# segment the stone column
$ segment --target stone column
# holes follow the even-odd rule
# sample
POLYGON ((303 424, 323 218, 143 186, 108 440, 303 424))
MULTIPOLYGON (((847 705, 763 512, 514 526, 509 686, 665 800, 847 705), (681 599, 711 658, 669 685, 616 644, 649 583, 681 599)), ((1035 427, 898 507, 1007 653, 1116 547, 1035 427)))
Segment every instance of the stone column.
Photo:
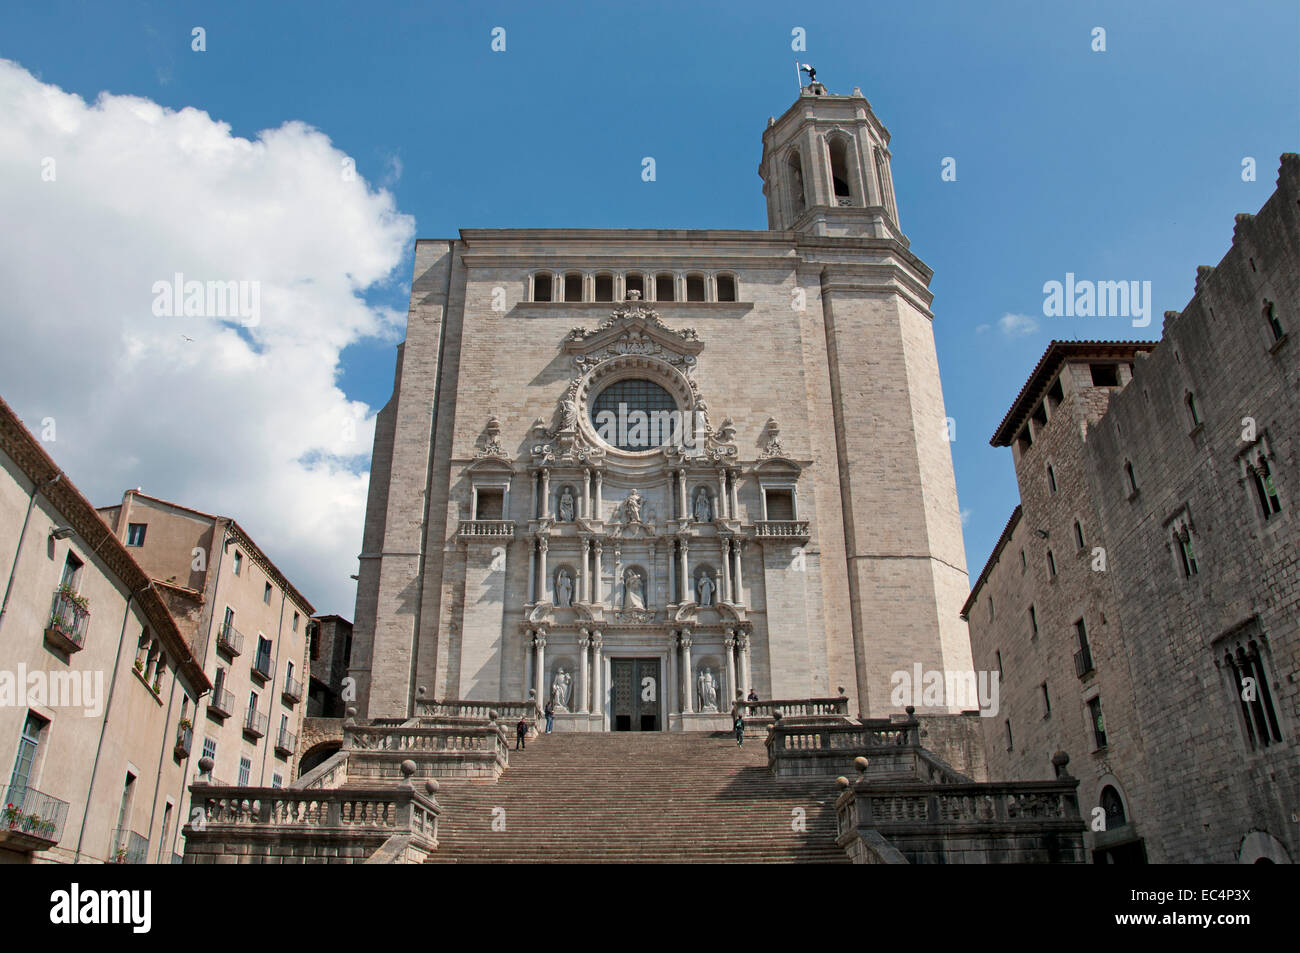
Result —
POLYGON ((685 538, 679 540, 680 545, 681 567, 681 602, 694 601, 689 582, 688 544, 685 538))
POLYGON ((692 642, 689 629, 682 629, 679 638, 679 644, 681 652, 681 663, 679 667, 682 685, 682 714, 693 713, 692 699, 693 695, 693 669, 690 650, 692 642))
POLYGON ((678 496, 679 502, 678 519, 686 519, 689 514, 687 496, 686 473, 685 467, 677 470, 678 480, 678 496))
POLYGON ((730 478, 730 499, 731 519, 739 519, 738 496, 738 482, 739 472, 734 470, 729 472, 730 478))
POLYGON ((536 630, 534 645, 536 649, 534 667, 534 686, 538 703, 544 707, 546 702, 545 681, 545 658, 546 638, 543 630, 536 630))
POLYGON ((649 577, 646 581, 645 595, 646 609, 650 610, 654 609, 653 591, 659 579, 657 569, 656 560, 656 549, 655 545, 652 541, 649 545, 649 553, 647 573, 649 577))
POLYGON ((730 538, 724 537, 721 541, 720 546, 722 569, 721 589, 718 595, 718 602, 733 602, 731 594, 731 580, 730 563, 732 542, 730 538))
POLYGON ((680 714, 680 676, 678 670, 678 653, 675 649, 677 637, 676 630, 669 630, 669 642, 673 649, 667 654, 667 675, 669 696, 668 701, 668 710, 670 714, 680 714))
POLYGON ((740 689, 747 698, 749 690, 752 688, 750 666, 750 636, 746 633, 740 632, 737 637, 739 651, 740 673, 740 689))
POLYGON ((578 596, 577 601, 581 603, 587 602, 587 584, 589 569, 588 555, 589 551, 589 540, 584 536, 580 541, 581 563, 577 582, 578 596))
POLYGON ((592 658, 592 671, 590 680, 592 688, 591 714, 603 717, 603 691, 602 687, 603 677, 602 646, 602 636, 600 630, 594 630, 591 638, 592 658))
POLYGON ((537 506, 538 491, 537 490, 538 474, 534 472, 530 474, 531 501, 529 515, 529 519, 535 519, 538 513, 537 506))
POLYGON ((534 654, 533 650, 534 632, 531 628, 525 628, 524 633, 525 639, 523 645, 523 651, 525 666, 522 694, 527 695, 529 688, 535 683, 534 666, 534 654))
POLYGON ((725 469, 719 469, 718 475, 719 487, 719 492, 717 496, 716 505, 715 519, 721 520, 727 517, 727 478, 725 469))
POLYGON ((536 540, 530 540, 529 576, 528 587, 528 603, 536 603, 537 554, 537 549, 536 540))
POLYGON ((590 506, 590 494, 591 472, 590 468, 584 469, 584 477, 582 491, 582 518, 589 519, 591 515, 590 506))
POLYGON ((598 469, 595 473, 595 511, 592 518, 603 520, 603 499, 602 495, 603 479, 603 473, 598 469))
POLYGON ((603 549, 601 541, 597 538, 594 542, 594 564, 593 597, 592 602, 599 604, 604 604, 603 579, 603 549))
POLYGON ((735 562, 734 585, 734 596, 732 601, 737 604, 743 604, 742 575, 741 576, 742 554, 744 543, 744 539, 734 539, 735 562))
POLYGON ((540 582, 541 587, 538 595, 539 597, 538 601, 547 601, 547 592, 549 581, 547 565, 548 541, 544 536, 538 539, 539 552, 540 582))
POLYGON ((580 713, 586 713, 590 710, 588 702, 590 691, 588 681, 588 651, 590 644, 588 629, 582 628, 578 643, 579 647, 579 662, 578 683, 576 697, 576 710, 580 713))
MULTIPOLYGON (((734 629, 726 629, 727 635, 724 641, 726 668, 727 693, 725 697, 727 703, 725 708, 729 711, 734 702, 737 689, 736 677, 735 654, 736 641, 734 637, 734 629)), ((723 710, 721 703, 718 709, 723 710)))
POLYGON ((544 468, 541 471, 542 514, 542 518, 549 518, 551 514, 550 509, 549 479, 549 470, 544 468))

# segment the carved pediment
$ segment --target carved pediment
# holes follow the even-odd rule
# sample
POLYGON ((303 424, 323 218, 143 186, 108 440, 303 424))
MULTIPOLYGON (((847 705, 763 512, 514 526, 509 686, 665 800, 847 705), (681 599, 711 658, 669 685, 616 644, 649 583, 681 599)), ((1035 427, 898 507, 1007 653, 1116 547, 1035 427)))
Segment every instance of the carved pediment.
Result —
POLYGON ((694 368, 696 357, 704 347, 694 329, 673 330, 663 323, 657 312, 634 299, 617 308, 597 329, 573 328, 564 341, 563 350, 572 355, 572 362, 580 375, 603 361, 626 355, 639 355, 656 358, 687 372, 694 368))

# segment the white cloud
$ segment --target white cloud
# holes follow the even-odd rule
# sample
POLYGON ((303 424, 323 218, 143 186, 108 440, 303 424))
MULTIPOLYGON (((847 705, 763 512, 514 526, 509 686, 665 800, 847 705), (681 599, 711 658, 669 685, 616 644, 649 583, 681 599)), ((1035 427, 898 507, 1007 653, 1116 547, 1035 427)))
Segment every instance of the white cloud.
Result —
POLYGON ((998 326, 1004 335, 1011 337, 1017 337, 1029 335, 1037 331, 1039 326, 1037 320, 1030 315, 1008 313, 998 320, 998 326))
POLYGON ((961 525, 965 527, 968 523, 971 516, 971 509, 961 509, 959 512, 961 525))
POLYGON ((363 338, 399 339, 403 315, 366 305, 359 293, 390 280, 414 236, 414 220, 397 212, 390 193, 370 190, 359 176, 345 174, 345 158, 320 131, 293 121, 247 141, 196 108, 171 111, 142 98, 102 94, 94 105, 42 82, 13 62, 0 60, 0 202, 7 224, 0 234, 0 392, 38 435, 41 418, 55 417, 58 438, 46 449, 96 505, 112 504, 129 487, 238 519, 318 609, 351 616, 373 431, 373 409, 347 399, 335 383, 341 349, 363 338), (260 282, 260 321, 249 327, 205 317, 155 317, 153 283, 172 280, 177 272, 189 280, 260 282), (55 181, 42 181, 48 158, 53 160, 55 181))

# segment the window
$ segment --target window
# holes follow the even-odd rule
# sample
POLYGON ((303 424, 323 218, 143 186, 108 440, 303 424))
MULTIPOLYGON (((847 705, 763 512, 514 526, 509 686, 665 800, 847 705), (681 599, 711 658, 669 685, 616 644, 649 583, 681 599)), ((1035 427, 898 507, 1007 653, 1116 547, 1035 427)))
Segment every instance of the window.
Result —
POLYGON ((119 814, 114 846, 114 854, 120 856, 128 846, 128 836, 135 783, 136 779, 135 775, 128 771, 126 775, 119 810, 119 814))
POLYGON ((830 140, 829 147, 832 181, 837 206, 849 206, 853 205, 848 168, 847 142, 838 136, 830 140))
POLYGON ((770 521, 792 521, 796 519, 796 515, 793 489, 765 489, 764 495, 766 519, 770 521))
POLYGON ((237 550, 236 550, 233 557, 233 572, 235 576, 241 575, 243 557, 241 553, 237 550))
POLYGON ((1090 370, 1093 386, 1100 387, 1119 387, 1118 372, 1118 365, 1112 364, 1090 364, 1090 370))
POLYGON ((733 275, 724 274, 716 276, 716 282, 717 300, 721 302, 733 302, 737 300, 736 281, 733 275))
POLYGON ((259 699, 257 692, 250 692, 248 708, 248 712, 250 723, 252 720, 252 716, 257 715, 257 706, 259 699))
POLYGON ((1264 663, 1263 639, 1258 633, 1256 623, 1251 622, 1246 634, 1236 637, 1220 647, 1221 657, 1221 668, 1227 676, 1229 691, 1239 704, 1245 734, 1252 750, 1258 750, 1280 742, 1282 738, 1278 719, 1271 694, 1271 687, 1264 663))
POLYGON ((1138 493, 1138 486, 1136 482, 1134 470, 1131 462, 1126 461, 1124 465, 1124 469, 1130 492, 1130 498, 1138 493))
POLYGON ((274 773, 272 780, 272 788, 277 788, 277 789, 282 787, 282 777, 279 773, 274 773))
POLYGON ((583 280, 581 274, 571 273, 564 276, 564 301, 569 302, 581 302, 583 299, 583 280))
POLYGON ((300 613, 295 611, 292 616, 291 630, 296 633, 298 631, 300 620, 300 613))
POLYGON ((1085 540, 1080 521, 1076 520, 1073 525, 1077 548, 1081 550, 1085 548, 1085 540))
POLYGON ((1020 551, 1020 559, 1022 567, 1022 572, 1027 569, 1027 563, 1025 551, 1023 548, 1020 551))
POLYGON ((22 803, 19 798, 25 799, 27 788, 32 785, 39 767, 37 755, 49 721, 34 713, 29 711, 26 716, 10 781, 10 799, 16 807, 21 807, 22 803))
POLYGON ((805 187, 802 169, 801 156, 797 149, 791 151, 788 161, 788 174, 790 186, 790 194, 792 210, 796 216, 804 211, 806 207, 805 187))
POLYGON ((1055 579, 1057 572, 1053 551, 1047 550, 1046 557, 1049 575, 1049 579, 1055 579))
POLYGON ((1100 804, 1105 814, 1105 830, 1112 831, 1124 826, 1128 823, 1122 800, 1113 786, 1103 787, 1100 797, 1100 804))
POLYGON ((1194 393, 1188 392, 1185 398, 1185 404, 1187 409, 1190 422, 1193 429, 1201 425, 1202 422, 1199 413, 1194 393))
POLYGON ((288 732, 289 722, 288 714, 282 714, 280 729, 280 737, 282 738, 288 732))
POLYGON ((143 546, 147 528, 147 524, 139 523, 128 523, 127 546, 132 547, 136 547, 143 546))
POLYGON ((595 279, 595 300, 598 302, 612 302, 614 293, 613 276, 608 274, 598 274, 595 279))
POLYGON ((548 302, 552 301, 552 275, 544 273, 539 273, 534 276, 533 281, 533 300, 536 302, 548 302))
POLYGON ((1274 341, 1280 340, 1284 335, 1284 330, 1280 322, 1275 313, 1275 307, 1272 301, 1265 299, 1263 303, 1263 315, 1269 326, 1274 341))
POLYGON ((673 275, 665 273, 656 276, 655 283, 655 296, 657 301, 670 302, 675 300, 675 280, 673 275))
POLYGON ((1081 680, 1094 670, 1089 641, 1084 619, 1080 617, 1074 624, 1076 643, 1078 647, 1074 655, 1076 674, 1081 680))
POLYGON ((644 299, 644 277, 640 274, 629 274, 625 276, 625 296, 630 299, 631 292, 635 291, 639 293, 641 298, 644 299))
POLYGON ((82 561, 69 551, 66 557, 61 580, 61 588, 65 588, 73 592, 77 591, 79 584, 81 572, 83 565, 82 561))
POLYGON ((1009 719, 1004 721, 1004 725, 1006 746, 1006 750, 1009 752, 1013 751, 1013 743, 1012 732, 1009 719))
POLYGON ((591 421, 601 438, 621 450, 638 451, 651 450, 674 439, 673 422, 678 419, 676 400, 662 387, 653 381, 640 379, 624 379, 615 382, 603 390, 590 405, 591 421))
POLYGON ((994 603, 991 594, 988 601, 988 620, 992 622, 994 618, 994 603))
POLYGON ((1028 613, 1031 627, 1031 637, 1036 638, 1039 632, 1039 627, 1035 608, 1032 604, 1028 609, 1028 613))
POLYGON ((687 275, 686 284, 686 289, 687 293, 686 300, 689 302, 693 301, 702 302, 706 300, 705 289, 705 280, 703 275, 697 274, 687 275))
POLYGON ((320 656, 319 637, 319 624, 313 620, 309 625, 308 630, 308 634, 310 658, 313 660, 318 660, 320 656))
POLYGON ((254 666, 257 672, 264 674, 269 674, 271 666, 271 657, 272 645, 271 641, 262 636, 259 636, 257 653, 254 666))
POLYGON ((285 683, 286 687, 293 681, 294 666, 292 661, 287 661, 286 678, 285 683))
POLYGON ((203 741, 202 753, 202 757, 211 759, 215 762, 217 747, 217 741, 211 737, 205 737, 203 741))
POLYGON ((1179 559, 1184 578, 1190 578, 1198 573, 1198 566, 1191 540, 1190 528, 1188 522, 1183 522, 1174 529, 1174 543, 1179 559))
POLYGON ((1094 697, 1087 702, 1089 713, 1089 718, 1094 738, 1094 749, 1099 750, 1107 747, 1107 739, 1101 705, 1099 697, 1094 697))
POLYGON ((502 520, 504 516, 504 490, 500 488, 476 488, 476 499, 475 520, 502 520))
POLYGON ((1022 455, 1033 446, 1033 436, 1028 425, 1025 425, 1021 430, 1017 438, 1018 447, 1022 455))
POLYGON ((162 826, 161 836, 158 848, 156 863, 162 864, 170 861, 164 859, 168 851, 170 842, 170 833, 172 818, 173 804, 169 802, 165 804, 162 826))
POLYGON ((1268 520, 1281 511, 1280 501, 1273 481, 1270 468, 1265 453, 1259 453, 1254 464, 1248 463, 1247 468, 1252 480, 1263 515, 1264 519, 1268 520))
POLYGON ((247 786, 249 783, 251 772, 251 760, 247 757, 241 757, 240 762, 238 780, 238 785, 242 787, 247 786))
POLYGON ((269 605, 272 597, 272 586, 270 582, 264 584, 264 593, 263 598, 265 603, 269 605))
POLYGON ((1050 696, 1047 681, 1040 684, 1041 697, 1043 706, 1043 718, 1051 717, 1051 709, 1050 696))
POLYGON ((1046 469, 1049 487, 1049 491, 1052 495, 1057 492, 1057 485, 1053 467, 1049 464, 1046 469))

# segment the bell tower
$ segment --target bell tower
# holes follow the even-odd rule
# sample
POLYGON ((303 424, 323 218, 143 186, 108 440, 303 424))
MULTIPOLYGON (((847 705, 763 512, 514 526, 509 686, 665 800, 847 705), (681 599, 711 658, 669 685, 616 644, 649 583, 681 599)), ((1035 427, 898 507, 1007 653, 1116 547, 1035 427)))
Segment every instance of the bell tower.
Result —
POLYGON ((849 95, 833 95, 818 81, 802 87, 799 98, 779 119, 771 117, 763 136, 763 154, 759 170, 767 200, 769 229, 800 231, 822 236, 892 238, 904 240, 899 225, 890 169, 889 134, 858 87, 849 95))

